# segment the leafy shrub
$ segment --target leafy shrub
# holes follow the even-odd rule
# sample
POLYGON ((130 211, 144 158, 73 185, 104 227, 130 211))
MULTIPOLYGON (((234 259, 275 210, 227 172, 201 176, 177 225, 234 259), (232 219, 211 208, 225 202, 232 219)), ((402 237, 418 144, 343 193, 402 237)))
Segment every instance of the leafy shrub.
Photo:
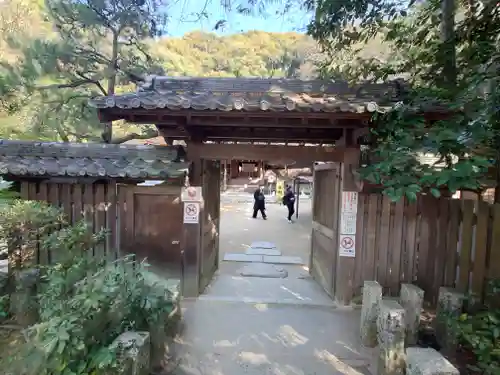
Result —
POLYGON ((5 239, 5 243, 1 243, 1 247, 7 247, 9 256, 9 264, 16 270, 33 266, 36 261, 38 245, 47 234, 63 225, 67 225, 62 211, 58 208, 51 206, 44 202, 18 200, 10 204, 3 206, 0 212, 0 238, 5 239))
POLYGON ((26 343, 20 348, 18 356, 3 366, 4 373, 32 375, 69 375, 100 374, 120 364, 111 343, 121 334, 128 330, 151 331, 150 326, 157 330, 174 307, 169 294, 163 287, 149 281, 147 265, 136 262, 133 257, 122 258, 112 263, 90 256, 89 251, 105 239, 106 232, 93 233, 83 221, 69 227, 58 210, 46 205, 33 202, 16 202, 4 216, 10 220, 5 233, 22 233, 15 245, 22 249, 38 244, 42 248, 49 248, 57 260, 54 264, 41 268, 41 281, 36 298, 40 321, 25 331, 26 343))
POLYGON ((9 314, 9 296, 7 295, 3 295, 1 296, 0 297, 0 322, 8 318, 9 314))
POLYGON ((471 370, 487 375, 500 375, 500 309, 498 303, 500 300, 500 279, 490 282, 485 305, 479 306, 475 305, 471 313, 465 313, 456 318, 451 321, 451 328, 455 330, 460 344, 465 348, 471 351, 475 355, 476 364, 469 366, 471 370))

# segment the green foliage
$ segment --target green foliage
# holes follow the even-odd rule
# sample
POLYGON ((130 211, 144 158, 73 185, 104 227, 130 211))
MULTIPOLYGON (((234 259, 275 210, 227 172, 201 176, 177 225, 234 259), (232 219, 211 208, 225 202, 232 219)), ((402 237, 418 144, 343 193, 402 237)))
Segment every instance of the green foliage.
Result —
POLYGON ((478 2, 461 1, 455 2, 457 9, 444 8, 445 0, 435 0, 423 2, 403 2, 387 0, 376 2, 365 0, 348 1, 322 0, 308 3, 316 15, 309 27, 309 33, 317 39, 330 57, 321 67, 322 75, 328 77, 345 77, 357 81, 363 79, 378 80, 403 76, 412 83, 412 88, 399 107, 383 115, 377 114, 374 119, 375 128, 369 139, 371 163, 360 173, 370 181, 383 184, 385 194, 396 200, 404 196, 414 200, 418 192, 427 192, 439 197, 442 187, 452 192, 461 189, 480 191, 487 186, 497 186, 500 182, 490 178, 487 173, 490 167, 500 168, 500 96, 494 88, 498 85, 500 18, 500 10, 495 2, 478 2), (390 51, 378 58, 364 57, 358 53, 368 41, 381 40, 390 51), (424 121, 423 113, 437 107, 437 113, 450 113, 437 121, 424 121), (351 64, 339 64, 338 53, 350 54, 353 58, 351 64), (422 154, 433 154, 437 159, 429 164, 422 161, 422 154), (455 18, 456 25, 449 23, 455 18))
MULTIPOLYGON (((410 200, 415 200, 418 193, 424 192, 439 197, 443 188, 454 194, 459 189, 479 191, 489 183, 487 176, 488 168, 492 166, 492 160, 488 156, 471 153, 470 140, 459 141, 463 136, 465 119, 463 115, 457 115, 449 120, 436 121, 430 128, 423 117, 415 111, 413 105, 399 107, 385 114, 375 116, 374 120, 376 124, 381 124, 372 130, 371 141, 377 145, 372 151, 370 157, 372 161, 361 169, 361 176, 374 184, 381 184, 384 188, 384 193, 395 201, 405 196, 410 200), (431 153, 436 158, 430 163, 421 162, 422 155, 431 153)), ((475 130, 472 126, 468 126, 470 137, 475 130)))
MULTIPOLYGON (((166 7, 158 0, 114 0, 108 3, 97 0, 45 0, 41 3, 35 0, 22 0, 21 6, 14 0, 8 0, 0 5, 4 11, 0 20, 0 30, 6 30, 0 37, 5 55, 0 57, 0 95, 3 105, 0 109, 0 138, 72 141, 101 141, 103 125, 98 122, 96 111, 87 104, 90 97, 133 91, 146 74, 206 76, 311 77, 316 73, 313 63, 318 57, 318 47, 309 37, 294 33, 280 34, 257 32, 219 37, 212 33, 192 32, 181 38, 156 38, 157 34, 165 30, 166 7), (24 16, 35 28, 27 27, 24 16)), ((141 137, 153 137, 158 134, 153 126, 135 126, 116 121, 113 127, 115 135, 113 142, 118 143, 128 140, 134 133, 141 137)), ((237 12, 244 12, 245 7, 238 7, 237 12)))
POLYGON ((0 322, 6 319, 9 315, 9 296, 7 295, 3 295, 1 296, 0 297, 0 322))
POLYGON ((60 209, 49 205, 45 202, 16 200, 11 204, 6 205, 0 209, 0 237, 7 240, 0 246, 7 247, 9 256, 9 263, 17 270, 31 267, 36 261, 36 254, 38 246, 48 233, 56 229, 65 224, 65 219, 60 209))
POLYGON ((120 334, 128 330, 147 331, 158 330, 174 307, 171 294, 156 282, 151 282, 146 265, 137 263, 133 257, 122 258, 112 263, 93 257, 88 252, 105 238, 105 232, 93 234, 84 221, 68 226, 59 209, 37 202, 16 202, 2 213, 5 224, 4 233, 8 235, 22 233, 22 237, 16 236, 16 244, 23 249, 33 246, 33 235, 43 248, 49 248, 57 260, 54 264, 41 268, 41 278, 35 303, 38 309, 39 322, 25 330, 26 343, 19 348, 18 354, 2 365, 4 373, 16 373, 46 375, 68 375, 101 374, 122 365, 116 354, 117 348, 111 345, 120 334))
POLYGON ((462 314, 457 318, 451 319, 450 326, 457 335, 460 343, 467 349, 471 350, 475 357, 476 364, 470 366, 472 370, 485 375, 496 375, 500 374, 500 310, 498 303, 500 296, 500 280, 495 280, 490 282, 488 294, 486 301, 491 301, 480 308, 476 308, 475 311, 469 314, 462 314))

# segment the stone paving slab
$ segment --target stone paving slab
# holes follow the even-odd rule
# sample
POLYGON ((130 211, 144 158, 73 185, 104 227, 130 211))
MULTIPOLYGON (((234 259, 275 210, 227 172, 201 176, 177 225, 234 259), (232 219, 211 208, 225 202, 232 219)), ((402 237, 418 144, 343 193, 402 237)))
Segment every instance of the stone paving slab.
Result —
POLYGON ((260 249, 275 249, 277 248, 276 244, 270 242, 264 241, 254 241, 250 246, 251 248, 260 249))
MULTIPOLYGON (((375 357, 361 348, 358 337, 359 327, 359 312, 328 308, 312 308, 305 306, 276 306, 261 304, 235 303, 224 303, 197 299, 192 301, 185 301, 183 313, 185 324, 182 336, 177 342, 176 352, 180 361, 175 375, 229 374, 264 375, 326 375, 368 375, 375 357)), ((270 282, 279 280, 266 280, 270 282)))
POLYGON ((290 275, 286 278, 269 278, 247 277, 232 275, 218 275, 213 282, 209 285, 204 294, 199 296, 198 299, 230 302, 235 301, 270 303, 280 303, 290 305, 302 305, 336 307, 335 303, 314 280, 291 278, 290 275))
POLYGON ((247 265, 243 267, 238 271, 241 276, 251 277, 270 278, 285 278, 288 276, 288 272, 284 268, 275 266, 270 264, 262 263, 253 263, 247 265))
POLYGON ((251 247, 245 251, 246 254, 251 255, 255 255, 274 256, 279 256, 282 254, 280 250, 275 249, 255 248, 251 247))
POLYGON ((241 253, 227 253, 225 254, 224 255, 224 261, 241 262, 263 262, 263 256, 261 255, 252 255, 241 253))
POLYGON ((291 264, 302 265, 304 264, 302 258, 293 256, 263 256, 263 262, 265 263, 278 264, 291 264))

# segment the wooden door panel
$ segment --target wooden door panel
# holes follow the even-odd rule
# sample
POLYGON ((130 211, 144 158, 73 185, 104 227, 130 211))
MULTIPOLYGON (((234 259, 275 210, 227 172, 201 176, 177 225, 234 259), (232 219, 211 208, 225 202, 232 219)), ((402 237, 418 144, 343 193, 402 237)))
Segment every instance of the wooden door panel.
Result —
POLYGON ((164 186, 147 187, 127 186, 119 187, 126 190, 125 201, 120 200, 120 204, 125 206, 120 207, 120 211, 125 218, 125 225, 120 225, 121 229, 121 249, 130 254, 134 254, 140 259, 146 258, 153 267, 162 266, 170 266, 181 269, 181 243, 183 230, 182 209, 180 202, 180 188, 164 186))
POLYGON ((204 204, 201 234, 202 238, 202 253, 200 269, 200 294, 212 280, 214 274, 218 268, 219 237, 220 211, 220 194, 221 170, 219 161, 203 160, 203 168, 204 172, 203 176, 202 185, 204 204))
POLYGON ((328 163, 316 166, 314 173, 313 211, 312 213, 313 221, 311 237, 311 246, 310 269, 311 274, 316 281, 320 284, 329 295, 333 296, 335 288, 335 276, 338 235, 338 213, 340 201, 340 191, 339 164, 328 163))

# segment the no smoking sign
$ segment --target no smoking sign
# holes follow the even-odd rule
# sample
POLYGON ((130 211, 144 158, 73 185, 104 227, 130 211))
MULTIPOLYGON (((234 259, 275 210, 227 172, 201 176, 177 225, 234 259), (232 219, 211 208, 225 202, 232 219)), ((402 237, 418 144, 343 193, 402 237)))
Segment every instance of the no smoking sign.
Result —
POLYGON ((339 256, 344 257, 355 257, 355 235, 340 235, 339 252, 339 256))
POLYGON ((195 202, 185 202, 184 205, 184 209, 183 222, 189 224, 197 224, 199 221, 200 204, 195 202))

